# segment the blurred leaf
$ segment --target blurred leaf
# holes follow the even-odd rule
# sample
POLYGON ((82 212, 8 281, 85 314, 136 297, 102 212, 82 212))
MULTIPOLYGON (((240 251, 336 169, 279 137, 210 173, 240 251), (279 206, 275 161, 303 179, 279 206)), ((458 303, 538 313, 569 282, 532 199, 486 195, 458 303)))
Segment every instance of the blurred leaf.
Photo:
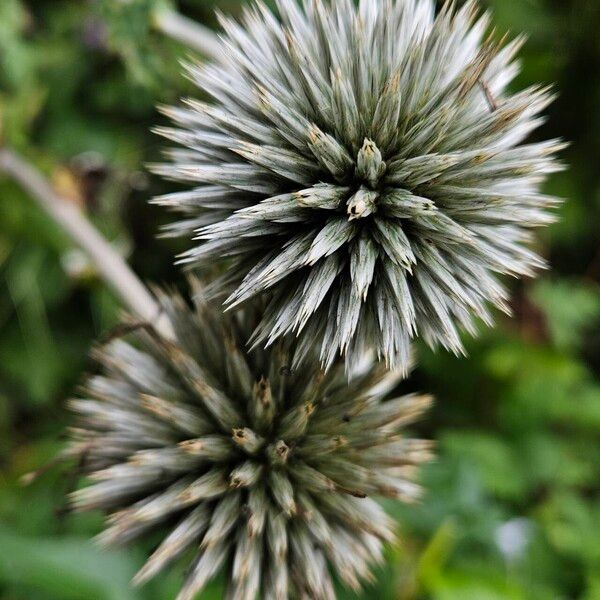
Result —
POLYGON ((571 556, 582 559, 593 567, 592 572, 600 572, 600 537, 598 533, 600 529, 600 505, 596 504, 590 509, 586 502, 574 495, 563 492, 555 495, 544 507, 540 515, 550 541, 559 551, 571 556))
POLYGON ((545 312, 553 341, 558 348, 566 350, 574 350, 579 348, 585 331, 597 325, 600 314, 600 289, 596 286, 583 284, 578 281, 542 279, 533 286, 531 293, 532 300, 545 312))
POLYGON ((436 583, 443 577, 442 573, 444 568, 450 557, 455 545, 456 533, 456 525, 452 519, 448 519, 443 523, 439 527, 428 544, 424 549, 420 557, 418 567, 418 579, 426 591, 436 587, 436 583))
POLYGON ((58 600, 135 600, 141 597, 129 587, 129 580, 135 571, 135 563, 122 553, 102 553, 91 546, 89 541, 74 538, 52 539, 35 538, 35 540, 21 536, 0 525, 0 581, 17 589, 30 589, 43 591, 51 598, 58 600))
POLYGON ((498 497, 513 500, 518 499, 526 489, 526 483, 523 472, 518 467, 517 457, 508 442, 490 434, 461 431, 457 431, 445 436, 445 443, 456 456, 460 456, 464 461, 474 461, 478 474, 487 490, 498 497))

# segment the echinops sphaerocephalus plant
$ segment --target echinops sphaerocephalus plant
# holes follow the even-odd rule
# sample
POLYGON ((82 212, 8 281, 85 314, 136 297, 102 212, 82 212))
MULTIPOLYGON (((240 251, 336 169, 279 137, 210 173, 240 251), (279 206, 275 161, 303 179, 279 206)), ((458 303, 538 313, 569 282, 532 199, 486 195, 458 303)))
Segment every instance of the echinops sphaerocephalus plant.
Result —
POLYGON ((410 395, 383 401, 386 395, 397 383, 399 375, 367 361, 349 382, 342 364, 323 372, 317 356, 309 352, 297 370, 290 370, 296 341, 275 343, 271 349, 248 352, 244 345, 258 315, 254 308, 229 315, 203 301, 203 293, 197 285, 193 310, 177 295, 158 292, 158 297, 175 330, 175 340, 164 339, 148 327, 133 333, 131 343, 118 338, 96 352, 103 372, 89 379, 81 397, 71 402, 78 416, 66 454, 77 456, 90 481, 71 495, 75 509, 108 511, 108 526, 98 539, 103 545, 119 545, 160 530, 164 537, 134 581, 142 584, 184 554, 192 561, 178 600, 192 600, 221 569, 227 569, 227 599, 284 600, 288 598, 335 599, 330 570, 354 590, 370 575, 370 566, 381 559, 383 544, 394 539, 394 524, 375 499, 382 496, 410 502, 418 498, 421 489, 414 481, 418 465, 431 458, 431 442, 407 437, 403 428, 420 417, 432 402, 428 396, 410 395))
POLYGON ((285 335, 304 335, 318 346, 322 362, 329 367, 340 353, 350 365, 372 346, 389 366, 408 366, 411 339, 420 335, 429 343, 461 352, 460 330, 475 333, 477 318, 490 325, 490 306, 507 311, 506 292, 497 275, 529 276, 544 263, 530 248, 532 229, 550 223, 556 199, 540 193, 539 186, 547 174, 560 168, 553 155, 562 147, 559 141, 523 143, 541 121, 540 114, 552 98, 547 88, 533 87, 514 94, 505 90, 519 70, 514 58, 522 39, 507 43, 487 34, 488 16, 478 17, 475 2, 467 2, 459 11, 449 2, 435 15, 433 0, 341 0, 335 2, 279 0, 277 18, 261 2, 246 10, 242 25, 224 17, 221 61, 187 65, 187 74, 209 101, 187 100, 184 107, 164 108, 177 127, 158 129, 161 134, 185 147, 168 150, 171 162, 155 167, 163 176, 191 184, 191 189, 159 198, 155 201, 183 213, 185 218, 167 228, 170 233, 195 240, 181 260, 196 268, 222 260, 226 267, 216 286, 230 294, 225 303, 231 309, 259 295, 270 300, 250 342, 265 345, 285 335))

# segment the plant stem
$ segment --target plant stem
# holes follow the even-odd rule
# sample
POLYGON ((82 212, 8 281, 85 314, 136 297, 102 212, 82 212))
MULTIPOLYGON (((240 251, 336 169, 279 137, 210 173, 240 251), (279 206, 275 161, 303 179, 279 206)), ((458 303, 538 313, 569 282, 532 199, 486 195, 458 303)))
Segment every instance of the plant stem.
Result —
POLYGON ((64 229, 67 233, 87 254, 104 280, 136 316, 153 326, 161 335, 171 338, 173 334, 172 326, 149 291, 124 260, 87 219, 79 208, 73 203, 60 197, 39 171, 16 153, 5 147, 0 149, 0 170, 20 184, 52 219, 64 229))
POLYGON ((154 16, 154 27, 169 37, 183 44, 196 50, 207 57, 214 59, 218 59, 222 51, 218 36, 210 29, 184 16, 173 10, 163 9, 158 9, 154 16))

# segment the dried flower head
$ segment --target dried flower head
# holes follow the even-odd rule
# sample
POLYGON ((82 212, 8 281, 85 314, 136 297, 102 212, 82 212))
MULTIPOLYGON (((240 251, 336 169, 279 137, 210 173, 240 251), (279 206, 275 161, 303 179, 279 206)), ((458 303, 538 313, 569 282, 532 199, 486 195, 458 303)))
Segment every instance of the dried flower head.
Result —
POLYGON ((399 378, 369 364, 349 382, 342 365, 323 373, 316 356, 305 359, 298 371, 288 368, 297 347, 278 343, 271 349, 247 353, 244 342, 253 324, 247 312, 227 316, 203 303, 198 291, 194 311, 178 296, 161 294, 161 302, 175 327, 176 342, 167 341, 147 330, 134 332, 135 345, 117 339, 97 353, 104 372, 87 382, 85 397, 71 403, 80 418, 69 453, 81 456, 91 483, 73 494, 74 506, 81 510, 101 509, 110 512, 107 529, 99 536, 102 544, 122 544, 157 529, 167 534, 135 579, 138 584, 146 581, 183 554, 191 555, 192 563, 178 600, 191 600, 222 567, 228 568, 228 599, 335 598, 329 567, 349 586, 358 590, 361 580, 368 579, 371 564, 381 558, 382 544, 393 539, 393 523, 372 496, 412 501, 420 494, 414 478, 417 465, 431 457, 430 442, 406 437, 402 428, 417 419, 430 404, 429 397, 408 396, 382 401, 399 378))
POLYGON ((513 60, 522 40, 506 44, 486 35, 488 16, 478 17, 474 1, 456 11, 450 2, 435 17, 433 0, 370 0, 325 2, 321 0, 279 0, 279 20, 261 3, 246 11, 243 26, 224 18, 223 60, 217 64, 187 66, 189 76, 213 103, 188 100, 186 107, 164 109, 179 127, 159 129, 162 135, 188 148, 170 151, 171 163, 156 167, 162 175, 198 186, 156 200, 188 216, 168 229, 173 235, 194 235, 198 242, 182 259, 196 267, 227 259, 229 268, 220 283, 233 290, 226 303, 230 308, 268 290, 269 306, 251 340, 265 344, 285 334, 302 334, 318 342, 323 363, 330 366, 339 352, 353 359, 366 347, 373 347, 393 366, 408 364, 410 339, 419 334, 432 346, 440 345, 461 352, 460 328, 475 333, 475 318, 491 323, 490 305, 506 310, 506 293, 496 274, 529 275, 544 262, 526 247, 532 241, 531 229, 553 221, 548 211, 557 201, 537 191, 546 174, 559 168, 552 157, 561 145, 557 140, 519 145, 541 121, 539 114, 551 100, 548 90, 534 87, 513 95, 505 90, 519 69, 513 60))

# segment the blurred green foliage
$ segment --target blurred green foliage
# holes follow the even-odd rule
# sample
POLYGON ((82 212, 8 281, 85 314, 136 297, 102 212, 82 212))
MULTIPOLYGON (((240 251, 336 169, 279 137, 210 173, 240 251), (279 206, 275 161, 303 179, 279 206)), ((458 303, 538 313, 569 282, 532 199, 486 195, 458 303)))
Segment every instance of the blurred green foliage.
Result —
MULTIPOLYGON (((395 600, 515 600, 600 599, 600 213, 600 111, 600 9, 597 0, 487 0, 499 31, 528 33, 518 87, 539 81, 556 84, 559 96, 536 138, 561 136, 573 143, 563 156, 570 168, 547 183, 547 191, 569 198, 560 212, 561 221, 544 233, 539 249, 550 261, 551 271, 537 281, 514 285, 514 319, 500 318, 498 327, 467 343, 469 355, 463 359, 419 349, 420 366, 402 387, 434 392, 439 402, 419 433, 439 440, 439 458, 422 474, 428 493, 419 507, 388 506, 398 519, 401 540, 362 597, 395 600)), ((19 476, 45 463, 62 446, 61 435, 69 421, 63 402, 91 366, 86 355, 93 342, 117 323, 120 309, 84 257, 15 185, 0 177, 0 600, 160 600, 173 597, 182 573, 175 571, 142 590, 132 590, 127 583, 149 549, 143 545, 103 554, 88 541, 101 528, 101 517, 65 515, 64 494, 73 485, 63 467, 52 469, 29 487, 20 487, 19 476)), ((0 140, 17 148, 41 167, 65 196, 79 204, 146 280, 179 284, 181 277, 170 261, 178 245, 153 238, 164 216, 145 202, 150 196, 168 190, 168 185, 145 175, 143 164, 159 157, 161 143, 148 130, 161 121, 154 108, 191 91, 176 65, 190 52, 152 31, 152 13, 167 0, 0 0, 0 140)), ((242 0, 182 0, 178 9, 214 28, 213 8, 232 14, 240 11, 242 0)), ((201 597, 208 599, 222 597, 218 582, 201 597)))

